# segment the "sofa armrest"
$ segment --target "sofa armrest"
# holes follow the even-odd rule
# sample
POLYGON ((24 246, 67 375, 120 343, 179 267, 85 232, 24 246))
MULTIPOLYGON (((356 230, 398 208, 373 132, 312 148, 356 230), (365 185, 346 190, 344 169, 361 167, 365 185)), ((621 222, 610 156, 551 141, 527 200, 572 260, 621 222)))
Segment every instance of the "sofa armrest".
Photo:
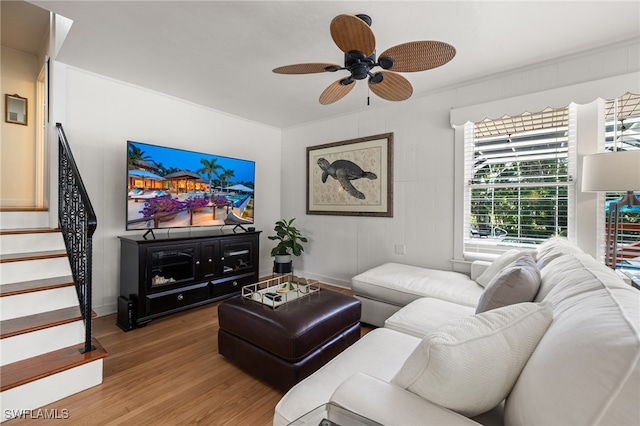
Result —
MULTIPOLYGON (((331 397, 330 402, 386 426, 399 425, 479 425, 479 423, 420 397, 404 389, 363 373, 357 373, 341 383, 331 397)), ((340 424, 339 419, 330 419, 340 424)))
POLYGON ((471 268, 470 275, 471 279, 475 281, 491 264, 492 263, 488 261, 476 260, 471 263, 471 268))

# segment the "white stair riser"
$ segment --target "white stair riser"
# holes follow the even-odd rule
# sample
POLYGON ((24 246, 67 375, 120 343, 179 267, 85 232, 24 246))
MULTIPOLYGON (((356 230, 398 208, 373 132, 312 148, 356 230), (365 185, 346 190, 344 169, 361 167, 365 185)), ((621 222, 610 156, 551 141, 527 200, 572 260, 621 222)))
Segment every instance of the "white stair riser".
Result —
POLYGON ((56 250, 65 250, 64 240, 60 232, 48 232, 45 233, 11 234, 0 236, 0 254, 29 253, 56 250))
POLYGON ((42 291, 25 293, 12 296, 0 297, 0 320, 4 320, 42 313, 74 306, 78 306, 78 298, 74 285, 42 291))
POLYGON ((20 361, 29 358, 70 346, 77 345, 80 349, 84 344, 85 330, 83 320, 44 329, 3 339, 0 340, 0 364, 5 365, 20 361))
POLYGON ((6 230, 11 229, 22 229, 45 228, 50 227, 50 216, 49 212, 33 212, 20 211, 16 212, 4 212, 0 213, 0 229, 6 230))
MULTIPOLYGON (((13 416, 20 417, 20 412, 27 420, 38 413, 37 409, 102 383, 103 360, 100 359, 41 379, 0 393, 0 423, 8 420, 13 416), (30 415, 29 410, 34 410, 30 415)), ((60 407, 57 412, 41 412, 40 415, 56 415, 60 418, 65 416, 64 407, 60 407)), ((73 413, 68 412, 69 420, 73 421, 73 413)))
POLYGON ((71 271, 68 258, 62 257, 60 258, 43 259, 14 262, 9 262, 0 264, 0 285, 6 284, 54 277, 71 275, 71 271))

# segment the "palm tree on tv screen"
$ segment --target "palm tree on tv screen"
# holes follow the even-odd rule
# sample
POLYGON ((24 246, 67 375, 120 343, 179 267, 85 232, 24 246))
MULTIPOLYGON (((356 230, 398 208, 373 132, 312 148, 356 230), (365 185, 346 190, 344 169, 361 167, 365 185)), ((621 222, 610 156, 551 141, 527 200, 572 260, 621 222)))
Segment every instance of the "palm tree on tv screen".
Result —
POLYGON ((145 166, 147 168, 152 165, 153 161, 149 155, 145 155, 145 152, 140 149, 140 148, 133 144, 129 144, 128 161, 128 168, 130 169, 137 168, 141 166, 145 166))
POLYGON ((234 171, 232 170, 223 169, 223 173, 219 175, 219 176, 222 181, 222 185, 224 188, 224 184, 227 183, 227 192, 228 190, 228 182, 233 176, 234 178, 234 171))
POLYGON ((200 162, 203 166, 203 167, 197 170, 196 173, 204 173, 207 177, 207 178, 209 184, 210 194, 211 197, 213 193, 213 187, 212 178, 214 175, 219 178, 221 177, 217 174, 217 170, 224 170, 222 166, 217 163, 217 159, 213 158, 210 160, 201 157, 200 162))

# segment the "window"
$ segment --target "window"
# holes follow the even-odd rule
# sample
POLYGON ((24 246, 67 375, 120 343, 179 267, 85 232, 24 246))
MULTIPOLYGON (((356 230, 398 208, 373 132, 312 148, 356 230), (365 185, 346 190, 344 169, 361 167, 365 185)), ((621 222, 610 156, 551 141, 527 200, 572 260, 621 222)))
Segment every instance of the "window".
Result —
MULTIPOLYGON (((628 93, 623 96, 606 101, 604 114, 606 122, 605 128, 604 151, 635 150, 640 150, 640 95, 628 93)), ((603 256, 610 265, 613 261, 613 255, 614 246, 617 253, 616 260, 617 266, 640 269, 640 207, 636 206, 630 207, 620 207, 618 231, 615 246, 613 240, 605 241, 603 256)), ((619 193, 606 193, 604 210, 607 217, 609 212, 611 204, 621 200, 625 194, 619 193)), ((605 224, 602 234, 606 233, 609 224, 605 224)), ((640 196, 637 192, 635 196, 640 196)))
POLYGON ((535 245, 554 235, 568 235, 571 226, 574 188, 572 177, 575 173, 576 162, 575 133, 570 107, 554 109, 549 108, 537 113, 527 113, 517 116, 505 116, 496 120, 486 119, 474 124, 468 123, 465 132, 465 230, 464 255, 472 253, 498 253, 510 247, 535 245))

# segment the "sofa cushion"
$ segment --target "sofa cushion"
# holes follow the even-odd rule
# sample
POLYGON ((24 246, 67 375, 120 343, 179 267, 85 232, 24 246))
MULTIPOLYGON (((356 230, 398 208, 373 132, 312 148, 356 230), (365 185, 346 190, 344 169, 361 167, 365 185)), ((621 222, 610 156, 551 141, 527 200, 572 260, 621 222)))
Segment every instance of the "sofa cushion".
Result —
POLYGON ((489 283, 485 289, 476 308, 476 314, 512 304, 533 301, 537 293, 540 286, 540 273, 533 258, 528 255, 524 255, 501 270, 489 283))
POLYGON ((554 305, 554 320, 526 365, 505 404, 505 425, 516 424, 594 424, 607 425, 640 424, 640 406, 638 402, 640 383, 640 292, 627 284, 613 271, 586 254, 570 254, 556 258, 541 270, 541 287, 536 300, 543 299, 554 305))
POLYGON ((395 313, 385 321, 384 327, 421 338, 436 330, 437 328, 466 316, 473 315, 475 310, 471 307, 461 305, 454 303, 432 298, 421 298, 412 302, 395 313))
POLYGON ((492 262, 482 274, 476 278, 476 282, 482 287, 486 287, 497 274, 508 265, 510 264, 522 256, 527 255, 531 255, 534 251, 525 251, 518 249, 512 249, 502 254, 492 262))
POLYGON ((467 306, 475 307, 484 289, 466 275, 457 272, 437 270, 396 263, 387 263, 352 277, 352 288, 355 295, 383 301, 400 306, 404 306, 421 297, 431 297, 449 301, 467 306))
POLYGON ((583 252, 578 246, 569 242, 567 238, 563 237, 554 237, 545 241, 537 247, 535 258, 539 269, 543 269, 547 265, 556 258, 568 254, 578 254, 583 252))
MULTIPOLYGON (((436 404, 430 402, 413 393, 376 378, 361 373, 357 373, 345 380, 336 390, 331 397, 331 402, 352 412, 356 413, 381 425, 440 425, 479 426, 476 422, 470 419, 436 404)), ((341 418, 336 416, 332 417, 329 411, 328 419, 340 425, 362 424, 347 415, 341 418)), ((320 421, 320 425, 326 424, 320 421)))
POLYGON ((317 371, 290 389, 276 405, 273 426, 287 425, 304 414, 329 401, 332 394, 339 385, 353 374, 361 372, 388 382, 392 379, 407 358, 420 342, 418 338, 383 328, 379 328, 371 331, 317 371))
POLYGON ((443 326, 423 339, 391 382, 417 394, 430 401, 467 416, 474 416, 489 410, 499 404, 508 394, 530 356, 553 319, 552 304, 521 303, 463 318, 454 323, 443 326))

